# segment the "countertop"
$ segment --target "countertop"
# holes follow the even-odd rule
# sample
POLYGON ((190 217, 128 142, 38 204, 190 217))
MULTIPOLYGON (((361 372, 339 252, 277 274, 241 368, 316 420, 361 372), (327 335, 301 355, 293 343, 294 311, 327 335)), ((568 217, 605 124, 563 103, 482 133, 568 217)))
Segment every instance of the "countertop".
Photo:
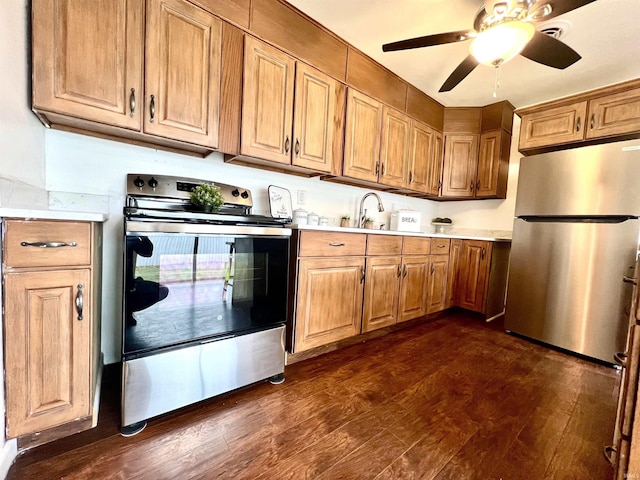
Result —
POLYGON ((0 207, 0 217, 9 218, 18 218, 52 220, 88 221, 95 222, 104 222, 109 218, 107 214, 100 213, 68 211, 60 210, 17 208, 6 208, 0 207))
POLYGON ((347 227, 331 226, 316 226, 306 225, 290 224, 286 227, 301 230, 327 231, 390 235, 414 236, 425 237, 450 238, 481 240, 496 242, 511 242, 511 231, 497 230, 467 229, 452 227, 444 227, 449 230, 442 233, 426 232, 413 232, 367 229, 347 227))

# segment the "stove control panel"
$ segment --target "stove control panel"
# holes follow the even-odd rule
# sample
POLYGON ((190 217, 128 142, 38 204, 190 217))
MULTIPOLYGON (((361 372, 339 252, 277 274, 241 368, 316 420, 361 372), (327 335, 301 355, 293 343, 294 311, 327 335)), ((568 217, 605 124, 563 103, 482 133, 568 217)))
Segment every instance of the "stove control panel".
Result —
POLYGON ((145 174, 127 174, 127 195, 136 196, 182 199, 189 199, 190 192, 198 185, 202 183, 213 183, 218 186, 225 200, 225 204, 247 207, 252 207, 252 196, 249 190, 238 186, 230 185, 208 180, 170 176, 153 175, 145 174))

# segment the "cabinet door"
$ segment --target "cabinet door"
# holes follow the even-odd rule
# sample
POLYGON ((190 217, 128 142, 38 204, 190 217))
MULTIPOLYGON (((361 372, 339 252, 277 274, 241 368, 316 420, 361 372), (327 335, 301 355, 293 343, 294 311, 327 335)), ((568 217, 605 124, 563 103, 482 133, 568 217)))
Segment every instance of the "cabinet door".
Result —
POLYGON ((447 300, 447 292, 449 257, 449 255, 431 255, 430 262, 428 283, 427 308, 427 313, 433 313, 441 311, 446 308, 447 300))
POLYGON ((347 108, 345 134, 345 144, 343 170, 343 176, 375 182, 378 180, 382 111, 382 104, 371 98, 352 89, 348 89, 347 98, 347 108))
POLYGON ((433 139, 435 131, 432 128, 419 122, 413 121, 411 128, 410 153, 408 178, 407 185, 409 189, 420 192, 427 193, 432 193, 431 191, 434 162, 432 161, 434 144, 433 139))
POLYGON ((380 169, 379 182, 385 185, 399 187, 403 187, 406 185, 407 177, 406 171, 409 160, 410 138, 410 130, 411 120, 404 114, 385 106, 383 110, 383 121, 381 145, 380 158, 380 169))
POLYGON ((363 257, 344 257, 342 258, 305 258, 299 260, 294 351, 298 352, 360 334, 361 329, 361 320, 365 266, 363 257))
POLYGON ((470 310, 484 313, 486 298, 487 286, 492 246, 491 242, 474 240, 463 240, 460 261, 460 268, 457 289, 458 306, 470 310))
POLYGON ((589 124, 587 127, 586 138, 594 138, 635 132, 640 131, 640 88, 636 88, 625 92, 600 97, 589 101, 589 124))
POLYGON ((429 256, 404 256, 403 259, 401 284, 400 293, 400 301, 398 317, 398 322, 407 321, 427 314, 427 287, 429 263, 429 256))
POLYGON ((219 122, 221 49, 222 24, 220 20, 183 0, 148 0, 145 61, 145 104, 144 129, 146 133, 214 148, 218 148, 219 122))
POLYGON ((434 131, 433 138, 432 155, 430 161, 430 166, 429 170, 430 172, 429 189, 428 193, 435 196, 440 195, 442 186, 443 155, 444 144, 443 136, 440 132, 434 131))
POLYGON ((33 65, 33 108, 52 111, 80 118, 136 130, 141 128, 143 94, 142 90, 143 64, 144 0, 127 0, 107 2, 96 2, 92 0, 35 0, 32 5, 33 65))
POLYGON ((285 164, 291 164, 291 140, 293 116, 295 61, 284 53, 249 36, 245 36, 244 78, 242 112, 241 153, 285 164))
POLYGON ((293 145, 293 165, 304 167, 323 172, 331 173, 333 157, 332 149, 335 132, 334 119, 334 114, 336 99, 337 82, 330 77, 319 71, 298 61, 297 65, 295 85, 295 100, 293 145))
POLYGON ((457 297, 459 268, 462 249, 462 240, 458 239, 452 239, 450 248, 447 280, 446 309, 457 305, 457 297))
POLYGON ((445 150, 442 192, 442 197, 473 197, 475 188, 477 163, 478 161, 478 135, 472 134, 464 134, 462 135, 445 135, 445 150))
POLYGON ((11 339, 5 343, 5 363, 13 367, 6 370, 7 434, 9 438, 36 432, 90 415, 91 407, 91 343, 92 325, 90 274, 90 269, 21 273, 10 273, 5 275, 5 338, 11 339), (82 305, 81 320, 77 309, 78 302, 82 305))
POLYGON ((525 150, 531 148, 578 141, 583 139, 586 121, 587 102, 584 101, 568 105, 549 109, 522 116, 519 141, 519 150, 525 150))
POLYGON ((367 257, 366 262, 366 268, 362 333, 395 324, 397 320, 399 289, 399 282, 401 270, 401 257, 395 256, 393 257, 367 257))
POLYGON ((476 190, 475 194, 476 198, 506 198, 506 191, 507 183, 511 136, 506 132, 501 129, 481 134, 480 141, 477 174, 476 190))

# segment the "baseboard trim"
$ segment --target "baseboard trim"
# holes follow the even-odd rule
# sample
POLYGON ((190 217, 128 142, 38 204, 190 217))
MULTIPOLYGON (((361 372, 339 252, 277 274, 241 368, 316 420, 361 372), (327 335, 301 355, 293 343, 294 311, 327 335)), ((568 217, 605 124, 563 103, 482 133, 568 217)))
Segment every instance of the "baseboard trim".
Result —
POLYGON ((17 443, 15 439, 13 439, 6 442, 0 451, 0 478, 5 479, 13 462, 17 455, 17 443))

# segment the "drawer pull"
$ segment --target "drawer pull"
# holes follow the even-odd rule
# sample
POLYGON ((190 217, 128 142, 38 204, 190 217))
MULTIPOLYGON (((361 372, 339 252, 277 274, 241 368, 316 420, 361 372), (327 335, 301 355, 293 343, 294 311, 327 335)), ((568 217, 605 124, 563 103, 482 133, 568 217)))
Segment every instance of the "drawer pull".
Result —
POLYGON ((403 273, 402 277, 404 278, 406 277, 408 272, 407 271, 407 267, 405 264, 403 267, 403 273))
POLYGON ((400 278, 402 274, 402 270, 400 265, 398 265, 397 268, 397 277, 400 278))
POLYGON ((438 243, 437 248, 444 248, 447 246, 444 244, 439 244, 438 243))
POLYGON ((614 359, 617 364, 625 368, 626 368, 627 364, 627 360, 628 356, 627 353, 620 352, 616 352, 614 355, 614 359))
POLYGON ((78 289, 75 301, 76 310, 78 315, 77 320, 81 321, 83 318, 83 285, 79 283, 77 287, 78 289))
POLYGON ((617 452, 617 449, 613 446, 605 446, 603 452, 605 459, 613 466, 615 462, 614 457, 617 452))
POLYGON ((345 243, 329 243, 330 246, 335 247, 340 247, 345 246, 345 243))
POLYGON ((26 247, 54 248, 65 247, 73 247, 77 246, 77 242, 21 242, 21 246, 26 247))
POLYGON ((626 276, 623 276, 623 282, 625 283, 629 283, 635 285, 637 285, 637 281, 634 278, 626 276))

